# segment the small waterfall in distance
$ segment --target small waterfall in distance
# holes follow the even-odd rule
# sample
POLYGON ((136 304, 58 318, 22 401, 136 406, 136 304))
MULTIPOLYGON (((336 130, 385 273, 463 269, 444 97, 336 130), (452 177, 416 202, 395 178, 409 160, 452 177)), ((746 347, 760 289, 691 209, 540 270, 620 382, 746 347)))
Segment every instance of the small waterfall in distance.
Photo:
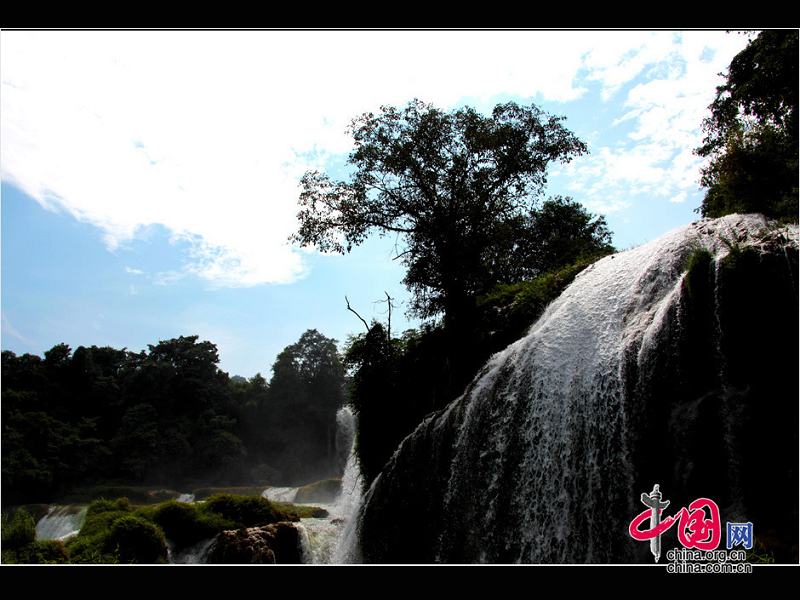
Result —
POLYGON ((47 515, 41 518, 36 525, 36 540, 64 540, 78 534, 85 520, 87 510, 87 506, 76 506, 66 505, 64 506, 52 506, 47 515))
POLYGON ((340 494, 334 504, 321 504, 329 513, 328 518, 316 519, 302 519, 300 524, 306 562, 319 564, 352 562, 351 546, 355 540, 355 529, 354 518, 361 504, 362 488, 360 471, 354 450, 356 419, 350 406, 343 406, 337 413, 337 450, 342 450, 342 456, 346 456, 340 494), (343 453, 346 446, 347 452, 343 453))

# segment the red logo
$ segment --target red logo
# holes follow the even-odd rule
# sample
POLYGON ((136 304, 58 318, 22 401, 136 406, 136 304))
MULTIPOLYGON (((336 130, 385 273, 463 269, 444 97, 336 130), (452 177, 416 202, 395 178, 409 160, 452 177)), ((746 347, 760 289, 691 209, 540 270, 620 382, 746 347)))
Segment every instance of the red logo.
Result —
POLYGON ((678 527, 677 533, 679 542, 686 548, 695 548, 699 550, 715 550, 719 545, 721 538, 721 524, 719 507, 713 500, 706 498, 698 498, 687 507, 683 507, 679 512, 660 521, 656 526, 649 529, 641 530, 640 526, 651 519, 653 509, 647 509, 634 518, 629 527, 629 535, 639 541, 647 541, 661 535, 677 523, 678 527))

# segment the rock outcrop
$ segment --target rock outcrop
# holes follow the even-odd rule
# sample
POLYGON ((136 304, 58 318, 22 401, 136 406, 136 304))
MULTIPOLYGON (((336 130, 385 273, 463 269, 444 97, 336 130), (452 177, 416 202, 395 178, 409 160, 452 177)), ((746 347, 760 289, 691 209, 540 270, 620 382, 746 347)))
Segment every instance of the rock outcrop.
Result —
POLYGON ((209 551, 206 559, 208 564, 298 564, 303 562, 303 553, 300 532, 293 522, 280 522, 269 525, 220 532, 209 551))

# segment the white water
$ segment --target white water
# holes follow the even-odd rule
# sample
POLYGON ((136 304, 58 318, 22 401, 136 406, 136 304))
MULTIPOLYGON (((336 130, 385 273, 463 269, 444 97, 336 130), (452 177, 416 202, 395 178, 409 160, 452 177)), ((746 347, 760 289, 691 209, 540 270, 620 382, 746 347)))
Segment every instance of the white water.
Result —
POLYGON ((87 506, 52 506, 47 515, 41 518, 36 525, 36 539, 41 540, 65 540, 73 536, 78 534, 85 520, 87 510, 87 506))
MULTIPOLYGON (((445 427, 450 410, 464 410, 442 502, 444 515, 470 527, 441 528, 436 556, 442 563, 454 556, 471 556, 483 561, 495 561, 498 556, 517 562, 603 562, 616 555, 624 520, 635 513, 636 490, 632 490, 625 380, 626 361, 634 360, 641 370, 651 363, 649 354, 670 316, 675 314, 686 261, 695 248, 706 248, 717 261, 729 252, 727 242, 757 246, 770 236, 765 218, 754 215, 732 215, 713 221, 703 221, 677 229, 643 246, 604 258, 582 272, 521 339, 491 358, 463 397, 453 402, 444 412, 431 417, 403 442, 395 455, 406 450, 413 456, 415 437, 445 427)), ((357 539, 343 544, 352 559, 358 560, 357 539)), ((365 510, 369 511, 369 499, 377 489, 382 474, 368 491, 365 510)), ((784 230, 797 243, 797 227, 784 230)))
POLYGON ((350 408, 346 406, 338 410, 337 417, 338 430, 336 440, 347 439, 350 447, 342 479, 342 489, 334 504, 315 504, 328 511, 328 517, 301 519, 300 525, 306 563, 322 564, 351 562, 349 549, 354 537, 354 516, 360 507, 362 494, 361 487, 361 477, 356 456, 353 450, 356 419, 350 408))
POLYGON ((191 493, 183 493, 178 496, 176 500, 177 502, 186 503, 193 503, 195 500, 195 494, 191 493))
POLYGON ((190 547, 183 549, 178 552, 174 551, 171 545, 168 545, 168 562, 171 564, 205 564, 207 557, 216 538, 216 536, 202 541, 190 547))
MULTIPOLYGON (((711 222, 682 227, 640 247, 602 259, 580 274, 532 327, 527 336, 492 358, 469 393, 470 403, 460 431, 445 503, 455 508, 464 494, 474 493, 472 473, 481 472, 482 513, 471 515, 497 548, 505 541, 491 538, 501 523, 508 524, 509 512, 517 530, 517 560, 524 562, 604 561, 613 555, 614 540, 610 530, 632 512, 636 495, 632 487, 624 380, 626 358, 635 357, 640 370, 652 363, 649 355, 676 305, 687 258, 698 246, 708 249, 717 261, 730 251, 722 238, 745 245, 756 244, 767 224, 763 217, 733 215, 711 222), (505 463, 512 443, 521 460, 505 463)), ((442 557, 451 553, 456 542, 442 536, 442 557)))
POLYGON ((296 494, 299 488, 297 487, 267 487, 262 493, 262 497, 278 502, 294 502, 296 494))

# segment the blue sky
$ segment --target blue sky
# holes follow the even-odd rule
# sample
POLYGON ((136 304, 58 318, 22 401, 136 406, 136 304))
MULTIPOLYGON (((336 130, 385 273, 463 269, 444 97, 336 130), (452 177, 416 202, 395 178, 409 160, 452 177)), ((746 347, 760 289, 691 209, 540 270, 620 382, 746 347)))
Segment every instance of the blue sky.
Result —
MULTIPOLYGON (((139 350, 161 339, 194 333, 219 345, 222 369, 246 376, 268 372, 277 353, 311 327, 341 341, 364 326, 344 307, 344 294, 366 318, 385 318, 384 291, 403 301, 402 268, 392 257, 393 239, 374 239, 345 257, 292 248, 285 240, 294 229, 299 176, 310 167, 340 175, 351 143, 345 132, 349 119, 385 104, 399 106, 416 97, 448 109, 467 104, 487 113, 499 101, 535 102, 547 112, 567 116, 566 125, 588 144, 590 155, 551 169, 547 193, 570 195, 607 219, 618 248, 632 247, 697 218, 699 162, 691 151, 701 139, 700 124, 730 59, 747 44, 747 36, 719 31, 651 32, 1 32, 0 37, 0 152, 2 239, 2 349, 40 354, 56 343, 109 345, 139 350)), ((393 315, 395 329, 411 326, 400 307, 393 315)))

